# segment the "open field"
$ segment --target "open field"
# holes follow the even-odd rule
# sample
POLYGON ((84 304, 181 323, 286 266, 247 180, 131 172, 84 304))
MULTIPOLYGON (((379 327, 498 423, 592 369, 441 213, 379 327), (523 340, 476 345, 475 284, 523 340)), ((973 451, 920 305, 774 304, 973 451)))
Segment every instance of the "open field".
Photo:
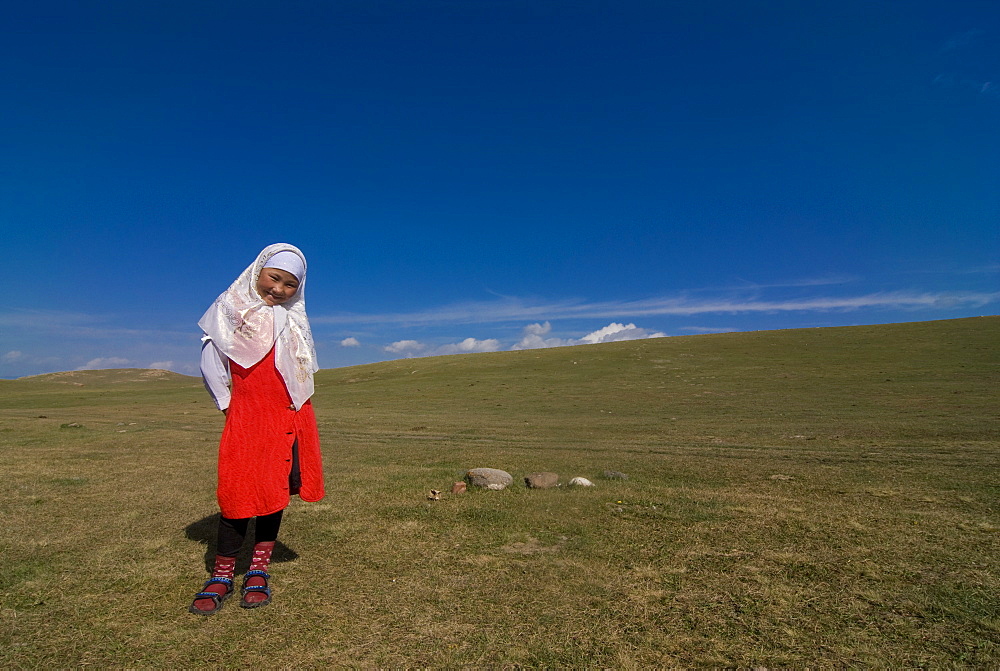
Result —
POLYGON ((320 372, 315 400, 324 447, 328 497, 318 504, 292 503, 272 570, 275 602, 260 611, 244 611, 233 600, 217 615, 201 619, 185 610, 203 580, 214 529, 215 451, 222 420, 197 378, 140 370, 90 371, 0 382, 0 509, 0 667, 590 666, 626 668, 656 666, 999 666, 1000 657, 1000 316, 940 322, 679 337, 592 346, 415 359, 320 372), (517 479, 541 469, 593 479, 595 488, 475 492, 428 502, 427 489, 445 489, 476 465, 503 468, 517 479), (629 474, 625 482, 600 478, 607 468, 629 474))

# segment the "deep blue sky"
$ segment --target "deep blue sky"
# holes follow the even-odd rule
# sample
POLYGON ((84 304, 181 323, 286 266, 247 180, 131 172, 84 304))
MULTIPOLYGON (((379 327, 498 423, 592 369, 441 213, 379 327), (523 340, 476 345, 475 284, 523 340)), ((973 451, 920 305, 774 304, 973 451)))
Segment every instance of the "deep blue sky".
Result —
POLYGON ((1000 3, 991 1, 662 1, 430 0, 294 2, 51 2, 0 2, 0 205, 7 304, 0 318, 0 378, 87 367, 161 367, 196 374, 199 316, 266 244, 282 241, 301 246, 311 263, 305 294, 323 368, 415 355, 591 342, 613 338, 941 319, 997 313, 1000 297, 1000 3))

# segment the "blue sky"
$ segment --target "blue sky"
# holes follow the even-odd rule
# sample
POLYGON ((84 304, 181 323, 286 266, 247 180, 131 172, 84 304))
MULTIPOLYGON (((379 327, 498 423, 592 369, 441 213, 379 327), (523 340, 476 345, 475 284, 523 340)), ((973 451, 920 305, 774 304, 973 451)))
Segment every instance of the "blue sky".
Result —
POLYGON ((82 368, 161 367, 196 375, 200 315, 267 243, 290 242, 302 248, 311 262, 306 297, 323 369, 409 356, 564 345, 650 336, 930 320, 998 313, 1000 285, 1000 2, 912 0, 893 2, 507 0, 64 2, 1 3, 4 29, 0 49, 0 202, 7 304, 0 317, 0 378, 82 368))

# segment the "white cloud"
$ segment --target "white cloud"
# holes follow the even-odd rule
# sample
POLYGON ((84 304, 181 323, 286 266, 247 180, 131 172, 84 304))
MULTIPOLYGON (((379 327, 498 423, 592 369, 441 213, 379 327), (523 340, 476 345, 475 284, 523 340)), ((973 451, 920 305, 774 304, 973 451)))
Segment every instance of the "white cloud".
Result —
POLYGON ((532 336, 541 337, 551 332, 551 322, 545 321, 547 322, 530 324, 524 328, 524 334, 532 336))
POLYGON ((100 369, 121 367, 131 362, 127 359, 116 357, 101 357, 92 359, 84 365, 75 370, 95 370, 100 369))
POLYGON ((551 332, 551 322, 547 322, 530 324, 524 328, 522 339, 510 349, 515 350, 535 349, 565 346, 573 344, 572 340, 566 340, 559 338, 547 338, 543 337, 551 332))
POLYGON ((592 344, 659 337, 665 337, 665 333, 653 331, 638 327, 633 323, 628 324, 612 323, 588 334, 579 339, 564 339, 556 337, 545 338, 552 331, 550 322, 531 324, 525 327, 521 340, 510 349, 519 350, 592 344))
POLYGON ((432 352, 436 355, 452 354, 461 353, 492 352, 499 350, 500 346, 500 342, 495 339, 478 340, 474 338, 468 338, 458 343, 445 345, 437 348, 432 352))
POLYGON ((2 356, 2 361, 6 363, 20 361, 26 358, 26 355, 22 352, 17 350, 9 351, 2 356))
POLYGON ((426 349, 427 346, 415 340, 401 340, 384 347, 385 352, 397 354, 405 354, 411 356, 426 349))
POLYGON ((414 340, 397 341, 382 349, 386 352, 405 355, 406 357, 423 356, 434 356, 467 353, 492 352, 500 350, 501 344, 499 340, 493 339, 480 340, 473 338, 467 338, 459 342, 432 347, 414 340))
POLYGON ((200 377, 201 375, 200 366, 192 363, 177 363, 168 370, 182 374, 200 377))
POLYGON ((349 337, 340 341, 340 345, 343 347, 360 347, 361 344, 356 337, 349 337))
POLYGON ((659 332, 653 332, 646 329, 636 327, 636 325, 631 323, 626 325, 618 323, 612 323, 605 327, 589 334, 580 339, 579 344, 591 344, 633 340, 661 337, 665 337, 666 334, 659 332))
POLYGON ((174 368, 174 361, 158 361, 150 363, 147 367, 149 369, 157 369, 170 370, 174 368))

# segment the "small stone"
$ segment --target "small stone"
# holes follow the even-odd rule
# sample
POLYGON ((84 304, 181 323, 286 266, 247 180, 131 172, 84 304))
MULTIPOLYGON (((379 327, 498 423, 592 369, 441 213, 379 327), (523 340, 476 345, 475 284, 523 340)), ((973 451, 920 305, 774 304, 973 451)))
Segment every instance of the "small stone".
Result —
POLYGON ((594 486, 594 483, 587 479, 582 477, 574 477, 569 481, 569 485, 573 486, 590 487, 594 486))
POLYGON ((467 492, 467 487, 466 483, 462 481, 459 481, 454 483, 451 489, 451 494, 461 494, 467 492))
POLYGON ((545 489, 557 487, 559 483, 559 474, 552 472, 540 472, 530 474, 524 478, 525 484, 528 488, 537 489, 545 489))
POLYGON ((627 474, 617 471, 607 470, 603 472, 603 478, 611 480, 628 480, 629 476, 627 474))
POLYGON ((504 489, 513 483, 513 476, 507 472, 499 469, 487 468, 475 468, 469 470, 465 476, 465 480, 469 485, 491 490, 500 490, 504 489))

